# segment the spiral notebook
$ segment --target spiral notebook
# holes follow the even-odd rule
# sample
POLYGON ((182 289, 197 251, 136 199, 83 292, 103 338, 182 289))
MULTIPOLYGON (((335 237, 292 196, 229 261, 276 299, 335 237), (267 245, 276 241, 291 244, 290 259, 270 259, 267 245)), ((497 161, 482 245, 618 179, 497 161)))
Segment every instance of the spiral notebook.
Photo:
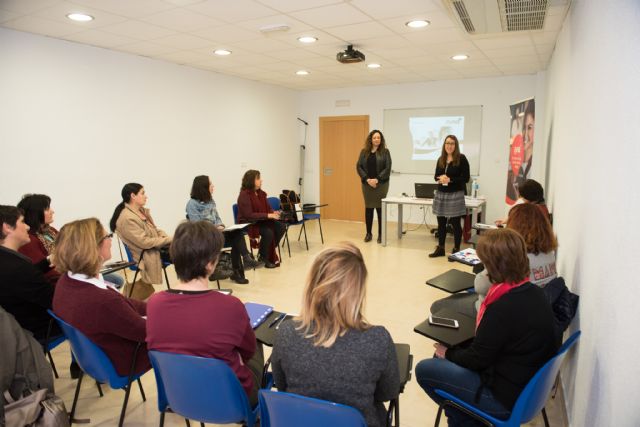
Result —
POLYGON ((255 329, 262 324, 273 310, 272 306, 261 304, 248 302, 244 305, 249 316, 251 325, 253 329, 255 329))
POLYGON ((456 261, 468 265, 473 266, 481 262, 476 253, 476 250, 472 248, 468 248, 460 251, 453 254, 449 255, 448 259, 452 261, 456 261))

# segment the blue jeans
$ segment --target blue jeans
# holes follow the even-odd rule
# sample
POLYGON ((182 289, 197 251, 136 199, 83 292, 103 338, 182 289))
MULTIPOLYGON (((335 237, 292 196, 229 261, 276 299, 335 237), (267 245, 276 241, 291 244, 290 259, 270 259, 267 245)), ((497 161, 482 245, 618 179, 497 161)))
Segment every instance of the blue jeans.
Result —
MULTIPOLYGON (((493 395, 489 388, 484 387, 477 403, 475 399, 477 391, 481 384, 481 379, 479 373, 462 367, 445 359, 432 358, 423 360, 416 365, 415 372, 417 381, 433 401, 440 404, 445 400, 434 392, 436 388, 447 392, 483 411, 499 419, 507 419, 510 415, 511 411, 504 407, 493 395)), ((483 426, 483 424, 463 413, 447 405, 445 409, 449 427, 468 426, 483 426)))
POLYGON ((119 289, 123 286, 124 282, 124 278, 118 274, 112 273, 111 274, 107 274, 103 276, 104 280, 113 284, 118 289, 119 289))

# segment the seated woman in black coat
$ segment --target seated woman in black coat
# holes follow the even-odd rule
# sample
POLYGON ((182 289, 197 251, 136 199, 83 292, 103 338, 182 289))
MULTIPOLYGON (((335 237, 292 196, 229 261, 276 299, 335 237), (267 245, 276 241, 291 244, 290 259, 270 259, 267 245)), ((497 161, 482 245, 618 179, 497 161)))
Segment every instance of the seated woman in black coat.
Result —
MULTIPOLYGON (((524 239, 515 231, 507 229, 489 231, 480 238, 477 248, 478 256, 484 264, 492 284, 478 311, 476 322, 476 336, 467 348, 447 348, 440 344, 435 344, 435 357, 421 361, 416 367, 416 376, 420 385, 437 404, 443 400, 433 390, 440 389, 450 393, 499 419, 508 418, 517 399, 530 379, 557 351, 559 343, 554 334, 554 315, 542 289, 529 282, 529 263, 524 239)), ((475 420, 451 407, 445 409, 450 426, 476 425, 475 420)))

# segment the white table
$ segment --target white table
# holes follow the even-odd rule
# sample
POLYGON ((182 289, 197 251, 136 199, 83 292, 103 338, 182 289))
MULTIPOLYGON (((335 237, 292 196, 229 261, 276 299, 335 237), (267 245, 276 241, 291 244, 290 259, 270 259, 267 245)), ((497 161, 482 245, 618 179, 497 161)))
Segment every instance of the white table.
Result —
MULTIPOLYGON (((387 208, 389 204, 398 204, 398 212, 397 233, 398 239, 402 239, 403 217, 403 205, 413 205, 422 206, 430 209, 433 203, 433 199, 425 199, 409 197, 388 197, 382 200, 382 246, 386 246, 387 240, 387 208)), ((486 208, 486 201, 483 199, 476 199, 469 197, 465 197, 465 204, 467 209, 467 213, 471 213, 472 221, 472 227, 475 225, 478 213, 483 213, 486 208)))

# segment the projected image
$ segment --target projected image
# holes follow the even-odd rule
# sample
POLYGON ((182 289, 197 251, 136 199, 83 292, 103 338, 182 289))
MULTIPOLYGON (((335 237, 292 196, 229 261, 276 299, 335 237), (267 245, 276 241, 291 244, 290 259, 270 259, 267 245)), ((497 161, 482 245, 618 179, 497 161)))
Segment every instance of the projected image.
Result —
MULTIPOLYGON (((435 160, 439 158, 441 151, 442 143, 446 135, 455 134, 460 141, 464 140, 464 116, 449 116, 447 117, 409 117, 409 126, 413 144, 412 160, 435 160)), ((460 148, 462 152, 462 144, 460 148)))

